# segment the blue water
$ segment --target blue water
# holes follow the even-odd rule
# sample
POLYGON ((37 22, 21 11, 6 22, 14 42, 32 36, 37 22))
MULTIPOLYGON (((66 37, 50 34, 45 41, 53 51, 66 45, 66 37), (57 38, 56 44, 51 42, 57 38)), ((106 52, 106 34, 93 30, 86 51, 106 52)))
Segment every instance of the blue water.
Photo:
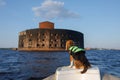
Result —
MULTIPOLYGON (((70 65, 69 64, 69 56, 67 52, 22 52, 10 50, 0 50, 0 80, 41 80, 41 79, 46 77, 54 73, 57 67, 64 66, 70 65)), ((107 74, 114 75, 112 76, 120 77, 120 50, 88 50, 87 52, 86 50, 86 55, 92 65, 95 65, 99 67, 101 71, 102 75, 107 74)))

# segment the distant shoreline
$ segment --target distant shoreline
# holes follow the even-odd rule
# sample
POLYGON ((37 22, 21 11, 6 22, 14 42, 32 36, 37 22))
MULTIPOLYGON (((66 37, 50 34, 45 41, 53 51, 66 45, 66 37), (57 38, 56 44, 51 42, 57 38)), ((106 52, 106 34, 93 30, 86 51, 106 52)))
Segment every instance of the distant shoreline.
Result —
POLYGON ((17 48, 0 48, 0 50, 17 50, 17 48))
MULTIPOLYGON (((85 50, 120 50, 120 49, 114 49, 102 48, 85 48, 85 50)), ((18 50, 18 48, 0 48, 0 50, 18 50)))

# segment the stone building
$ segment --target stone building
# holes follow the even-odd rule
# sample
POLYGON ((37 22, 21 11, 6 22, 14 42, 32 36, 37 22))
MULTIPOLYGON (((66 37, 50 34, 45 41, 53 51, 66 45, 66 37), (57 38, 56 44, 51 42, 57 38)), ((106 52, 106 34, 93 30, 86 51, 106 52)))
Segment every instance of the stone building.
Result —
POLYGON ((78 44, 78 46, 83 48, 84 47, 84 43, 83 34, 80 32, 75 31, 71 30, 63 29, 54 29, 54 23, 46 21, 47 22, 43 22, 39 23, 39 28, 26 30, 21 32, 20 31, 19 38, 18 50, 31 51, 65 51, 65 46, 66 46, 65 44, 67 40, 72 40, 74 41, 77 46, 78 44))

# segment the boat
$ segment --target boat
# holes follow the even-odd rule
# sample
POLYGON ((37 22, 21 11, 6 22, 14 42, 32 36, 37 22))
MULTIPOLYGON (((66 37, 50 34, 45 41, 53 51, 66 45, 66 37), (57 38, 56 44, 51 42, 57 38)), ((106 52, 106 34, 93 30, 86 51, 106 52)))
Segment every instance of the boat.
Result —
POLYGON ((83 74, 79 73, 83 70, 81 69, 70 68, 69 66, 65 66, 57 68, 55 75, 53 75, 43 80, 101 80, 100 71, 98 67, 97 66, 93 66, 87 70, 87 72, 83 74))

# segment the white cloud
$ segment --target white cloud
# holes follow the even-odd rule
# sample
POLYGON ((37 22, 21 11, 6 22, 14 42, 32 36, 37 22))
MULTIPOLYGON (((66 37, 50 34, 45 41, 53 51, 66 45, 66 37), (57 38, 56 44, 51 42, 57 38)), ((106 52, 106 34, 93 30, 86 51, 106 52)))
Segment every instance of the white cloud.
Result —
POLYGON ((75 18, 79 17, 79 15, 66 9, 65 7, 64 9, 64 2, 57 1, 53 0, 45 0, 41 5, 37 7, 33 7, 32 10, 34 11, 35 15, 35 16, 47 19, 61 18, 75 18))
POLYGON ((2 6, 6 5, 6 2, 4 0, 0 0, 0 6, 2 6))

